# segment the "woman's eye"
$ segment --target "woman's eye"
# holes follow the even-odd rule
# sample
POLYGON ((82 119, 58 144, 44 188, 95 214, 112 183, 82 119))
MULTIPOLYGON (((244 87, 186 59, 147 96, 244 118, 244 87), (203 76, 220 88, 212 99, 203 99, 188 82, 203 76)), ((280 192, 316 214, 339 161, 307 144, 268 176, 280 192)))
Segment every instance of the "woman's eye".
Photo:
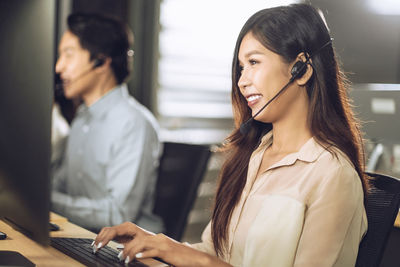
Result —
POLYGON ((258 63, 256 60, 249 60, 250 65, 254 65, 258 63))

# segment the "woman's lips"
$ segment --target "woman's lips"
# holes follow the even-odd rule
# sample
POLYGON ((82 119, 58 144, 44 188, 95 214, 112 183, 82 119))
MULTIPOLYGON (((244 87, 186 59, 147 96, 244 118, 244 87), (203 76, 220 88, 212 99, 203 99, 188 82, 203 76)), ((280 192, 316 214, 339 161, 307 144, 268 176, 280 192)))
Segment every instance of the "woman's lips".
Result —
POLYGON ((248 101, 248 106, 251 107, 255 105, 262 97, 262 95, 260 94, 252 94, 254 95, 250 95, 246 97, 247 103, 248 101))

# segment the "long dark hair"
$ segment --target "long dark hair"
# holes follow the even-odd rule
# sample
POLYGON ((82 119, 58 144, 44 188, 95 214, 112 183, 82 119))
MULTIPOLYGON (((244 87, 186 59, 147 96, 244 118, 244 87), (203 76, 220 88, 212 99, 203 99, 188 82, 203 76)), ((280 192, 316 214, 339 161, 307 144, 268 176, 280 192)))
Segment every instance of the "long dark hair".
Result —
MULTIPOLYGON (((235 129, 227 139, 224 149, 227 153, 227 159, 222 168, 219 179, 212 219, 212 234, 213 242, 217 255, 223 255, 226 251, 226 243, 228 236, 228 228, 232 212, 239 200, 247 178, 248 166, 251 154, 258 145, 263 135, 272 129, 272 125, 268 123, 255 122, 248 135, 242 135, 239 130, 240 125, 251 117, 251 111, 248 107, 246 99, 242 96, 238 87, 238 81, 240 77, 240 69, 238 61, 238 54, 240 45, 245 35, 251 32, 260 43, 270 50, 278 54, 288 63, 293 62, 301 52, 312 55, 331 39, 326 25, 317 9, 307 4, 294 4, 288 6, 284 6, 261 10, 250 17, 243 27, 237 39, 232 66, 232 101, 235 123, 235 129)), ((309 102, 308 124, 316 141, 333 153, 332 147, 336 147, 347 155, 354 166, 362 182, 364 193, 368 189, 364 174, 364 156, 361 135, 358 124, 352 113, 347 94, 348 85, 345 77, 339 68, 332 45, 328 45, 312 57, 313 74, 306 85, 309 102)))

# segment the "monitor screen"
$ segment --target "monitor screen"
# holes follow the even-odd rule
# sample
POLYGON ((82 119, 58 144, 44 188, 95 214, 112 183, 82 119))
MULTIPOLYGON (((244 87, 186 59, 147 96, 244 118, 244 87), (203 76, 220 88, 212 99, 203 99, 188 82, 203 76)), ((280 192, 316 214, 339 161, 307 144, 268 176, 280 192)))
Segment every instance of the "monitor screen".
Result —
POLYGON ((53 98, 54 77, 55 33, 56 1, 50 0, 42 1, 0 1, 0 58, 2 63, 0 67, 0 218, 41 244, 45 245, 49 244, 50 175, 49 170, 51 145, 50 144, 51 109, 53 98))

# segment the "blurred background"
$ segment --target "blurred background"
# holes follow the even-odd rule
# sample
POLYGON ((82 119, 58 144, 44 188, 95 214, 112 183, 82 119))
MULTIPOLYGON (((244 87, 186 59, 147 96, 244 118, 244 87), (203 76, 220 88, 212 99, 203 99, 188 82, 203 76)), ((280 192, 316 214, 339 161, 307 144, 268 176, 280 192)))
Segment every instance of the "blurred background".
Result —
MULTIPOLYGON (((163 141, 173 141, 217 145, 221 143, 233 128, 232 113, 230 99, 230 73, 232 56, 236 38, 244 22, 259 9, 303 1, 255 0, 57 0, 52 1, 40 0, 44 5, 31 5, 31 1, 16 0, 26 7, 26 16, 36 16, 38 20, 46 20, 55 27, 46 32, 32 24, 30 33, 26 33, 26 43, 18 43, 24 49, 31 49, 28 38, 43 38, 43 34, 54 34, 54 46, 49 47, 48 52, 56 60, 58 43, 66 27, 66 18, 72 12, 95 12, 111 14, 128 23, 135 35, 133 73, 128 85, 131 94, 155 114, 162 128, 161 136, 163 141)), ((350 93, 356 114, 364 122, 363 129, 365 133, 368 170, 400 177, 400 2, 396 0, 312 0, 307 2, 321 9, 329 26, 334 46, 344 71, 352 84, 350 93)), ((208 165, 208 170, 199 189, 195 206, 191 213, 183 241, 198 242, 203 229, 209 221, 216 181, 223 157, 215 151, 208 165)), ((0 38, 8 38, 9 30, 0 21, 0 38)), ((39 68, 29 70, 31 76, 50 69, 39 68)), ((0 6, 2 10, 9 8, 6 0, 1 0, 0 6)), ((0 68, 6 68, 7 63, 0 68)))

